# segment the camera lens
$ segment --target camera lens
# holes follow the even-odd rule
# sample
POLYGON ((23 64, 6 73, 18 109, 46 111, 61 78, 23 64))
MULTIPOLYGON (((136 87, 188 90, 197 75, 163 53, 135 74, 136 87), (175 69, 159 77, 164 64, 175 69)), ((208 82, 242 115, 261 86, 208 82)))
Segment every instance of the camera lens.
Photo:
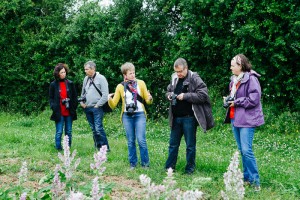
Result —
POLYGON ((135 110, 136 110, 136 105, 133 103, 128 104, 126 106, 127 114, 129 115, 133 115, 135 110))
POLYGON ((171 105, 174 106, 176 105, 177 101, 176 97, 177 99, 177 95, 176 94, 172 94, 171 98, 172 100, 171 101, 171 105))
POLYGON ((234 101, 234 98, 230 96, 229 96, 225 98, 225 101, 223 105, 224 108, 228 108, 230 105, 229 101, 234 101))

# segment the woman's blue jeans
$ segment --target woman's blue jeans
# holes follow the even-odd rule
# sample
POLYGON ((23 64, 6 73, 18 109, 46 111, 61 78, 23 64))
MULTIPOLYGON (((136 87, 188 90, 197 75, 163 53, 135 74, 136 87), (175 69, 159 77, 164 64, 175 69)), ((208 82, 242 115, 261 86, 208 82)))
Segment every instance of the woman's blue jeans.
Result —
POLYGON ((186 165, 185 170, 188 174, 194 172, 195 168, 196 143, 196 138, 197 122, 194 116, 190 117, 175 117, 173 120, 173 124, 170 136, 169 147, 169 152, 168 159, 167 159, 165 167, 166 169, 171 168, 174 170, 177 162, 178 153, 181 140, 181 139, 183 135, 185 140, 186 146, 186 165))
POLYGON ((64 126, 65 128, 65 135, 67 135, 69 139, 69 147, 71 147, 72 139, 72 117, 70 116, 61 116, 61 117, 60 121, 56 122, 55 121, 56 128, 55 141, 55 145, 56 149, 61 150, 62 150, 61 139, 63 131, 64 126))
POLYGON ((138 161, 137 157, 136 148, 136 138, 138 143, 139 147, 141 161, 141 165, 145 167, 149 167, 149 158, 147 145, 146 140, 146 118, 144 112, 137 112, 132 115, 128 115, 125 113, 123 114, 122 119, 126 134, 127 138, 128 148, 128 157, 130 164, 130 166, 134 167, 136 166, 138 161))
POLYGON ((252 145, 253 141, 255 128, 253 127, 235 127, 233 124, 234 120, 231 120, 232 128, 233 132, 237 145, 242 157, 244 179, 244 181, 248 181, 252 184, 259 186, 260 184, 258 169, 255 157, 252 149, 252 145))
POLYGON ((99 149, 104 145, 106 145, 108 150, 110 149, 106 135, 103 125, 103 119, 104 115, 103 108, 101 107, 97 108, 91 107, 89 107, 84 109, 87 119, 88 122, 92 130, 95 148, 99 149))

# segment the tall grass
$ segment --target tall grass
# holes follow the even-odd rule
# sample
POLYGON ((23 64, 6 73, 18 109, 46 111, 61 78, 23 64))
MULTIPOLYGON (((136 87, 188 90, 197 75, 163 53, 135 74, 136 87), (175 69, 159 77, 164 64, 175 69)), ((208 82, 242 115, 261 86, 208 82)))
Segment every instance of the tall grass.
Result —
MULTIPOLYGON (((256 194, 252 188, 246 188, 245 199, 300 199, 300 158, 299 113, 293 113, 285 112, 277 116, 273 115, 271 107, 264 106, 266 125, 256 130, 254 141, 254 150, 257 160, 261 178, 262 191, 256 194)), ((22 162, 26 160, 28 167, 28 180, 31 187, 39 188, 38 182, 43 175, 53 173, 55 166, 59 161, 54 145, 54 137, 55 129, 54 122, 49 120, 50 111, 46 110, 40 114, 27 117, 16 114, 0 113, 0 188, 9 188, 16 184, 22 162)), ((177 164, 174 176, 178 187, 184 190, 201 190, 207 199, 221 199, 220 191, 224 189, 223 175, 226 171, 231 157, 237 148, 229 125, 223 125, 223 119, 225 112, 221 107, 221 102, 213 100, 214 115, 217 126, 205 134, 199 129, 197 135, 196 170, 193 175, 183 175, 185 164, 185 144, 182 140, 177 164)), ((154 183, 161 184, 166 175, 164 166, 168 153, 168 142, 170 130, 166 119, 149 120, 147 124, 147 138, 150 160, 150 168, 146 170, 138 166, 135 170, 129 170, 127 146, 125 134, 120 121, 119 110, 105 116, 104 125, 107 133, 111 151, 108 155, 108 160, 105 164, 106 170, 104 175, 108 177, 119 177, 123 179, 135 180, 138 182, 140 174, 146 174, 154 183)), ((77 151, 77 157, 82 158, 74 178, 80 183, 78 187, 84 187, 93 175, 89 164, 93 162, 93 155, 95 151, 91 131, 83 113, 79 110, 79 119, 73 123, 73 138, 72 149, 77 151)), ((122 192, 132 190, 114 179, 110 182, 116 186, 112 190, 122 192)))

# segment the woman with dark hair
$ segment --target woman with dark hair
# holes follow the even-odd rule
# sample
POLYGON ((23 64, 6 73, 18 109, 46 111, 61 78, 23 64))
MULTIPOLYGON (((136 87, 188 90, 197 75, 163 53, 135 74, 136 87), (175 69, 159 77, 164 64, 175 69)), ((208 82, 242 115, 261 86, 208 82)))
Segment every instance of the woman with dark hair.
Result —
POLYGON ((63 63, 58 63, 55 67, 53 74, 56 79, 50 83, 49 92, 49 97, 50 107, 53 112, 50 118, 51 120, 55 121, 56 130, 55 139, 55 148, 58 150, 62 150, 61 139, 63 131, 63 127, 65 130, 65 135, 68 135, 69 141, 69 145, 71 148, 72 138, 72 122, 77 119, 77 115, 76 111, 77 105, 77 95, 74 84, 71 80, 66 79, 67 73, 68 75, 69 70, 67 65, 63 63), (65 124, 65 129, 64 127, 65 124))
POLYGON ((226 98, 224 98, 224 107, 228 107, 225 123, 231 123, 233 132, 237 145, 242 157, 243 171, 245 185, 253 185, 256 191, 260 191, 260 180, 256 160, 252 148, 255 128, 264 124, 264 118, 262 110, 261 97, 261 88, 258 79, 260 75, 251 69, 251 64, 246 56, 242 54, 237 54, 231 61, 231 66, 232 74, 231 81, 229 85, 230 91, 230 95, 226 98))

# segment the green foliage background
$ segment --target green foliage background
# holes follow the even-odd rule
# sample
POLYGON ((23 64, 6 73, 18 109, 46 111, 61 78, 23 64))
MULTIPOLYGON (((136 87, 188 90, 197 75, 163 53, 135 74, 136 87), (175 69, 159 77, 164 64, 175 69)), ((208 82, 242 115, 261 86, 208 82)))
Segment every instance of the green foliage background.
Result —
POLYGON ((210 88, 214 88, 222 96, 227 94, 227 87, 230 75, 229 67, 231 58, 236 54, 243 53, 251 60, 255 70, 262 75, 261 82, 263 93, 264 102, 269 102, 275 105, 276 111, 280 111, 288 107, 293 111, 298 111, 300 107, 299 93, 300 72, 299 68, 300 46, 300 1, 290 0, 283 2, 272 0, 248 0, 244 1, 238 0, 167 0, 115 0, 113 5, 105 8, 98 6, 98 2, 83 1, 83 6, 73 10, 76 0, 45 0, 41 1, 31 0, 5 0, 0 2, 0 63, 1 67, 0 80, 0 104, 3 109, 12 112, 21 112, 27 114, 44 109, 48 104, 48 86, 52 79, 52 72, 57 62, 65 62, 70 66, 71 72, 68 77, 76 82, 79 93, 83 77, 83 64, 89 60, 93 60, 97 63, 98 71, 107 77, 112 92, 117 84, 122 81, 120 65, 129 60, 135 64, 138 78, 143 79, 152 93, 155 100, 154 105, 149 108, 153 116, 166 115, 167 105, 163 98, 163 94, 169 80, 174 60, 178 57, 184 57, 188 62, 191 69, 198 72, 210 88))

